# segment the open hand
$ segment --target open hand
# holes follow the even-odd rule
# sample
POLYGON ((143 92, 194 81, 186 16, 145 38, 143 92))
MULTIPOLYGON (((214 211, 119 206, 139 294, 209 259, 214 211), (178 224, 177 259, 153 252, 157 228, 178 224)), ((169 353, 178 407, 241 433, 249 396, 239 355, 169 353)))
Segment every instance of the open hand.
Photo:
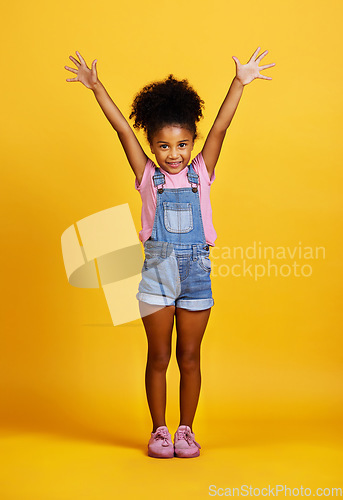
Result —
POLYGON ((259 64, 262 59, 268 52, 268 50, 265 51, 254 60, 260 50, 259 46, 251 57, 247 64, 244 65, 243 66, 235 56, 232 57, 236 64, 236 78, 244 85, 248 84, 256 78, 272 80, 272 78, 260 74, 259 71, 275 66, 275 63, 273 63, 259 67, 259 64))
POLYGON ((88 88, 93 90, 95 85, 98 81, 96 66, 97 60, 92 61, 92 67, 88 68, 86 63, 79 52, 77 50, 76 53, 79 58, 81 62, 77 60, 72 56, 68 56, 76 65, 77 69, 66 66, 64 68, 78 75, 74 78, 65 79, 68 82, 75 82, 79 81, 85 85, 88 88))

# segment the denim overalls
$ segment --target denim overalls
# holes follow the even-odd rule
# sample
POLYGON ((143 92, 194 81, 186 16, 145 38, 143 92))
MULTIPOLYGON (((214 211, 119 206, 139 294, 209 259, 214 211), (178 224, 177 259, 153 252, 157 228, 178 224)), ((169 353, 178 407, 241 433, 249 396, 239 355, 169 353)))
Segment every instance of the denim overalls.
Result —
POLYGON ((150 238, 144 242, 145 259, 142 270, 142 278, 136 298, 150 304, 165 306, 170 305, 196 311, 210 308, 214 304, 211 287, 211 262, 209 257, 210 250, 205 238, 198 187, 199 178, 190 163, 187 174, 190 187, 184 188, 164 189, 165 175, 156 167, 153 179, 156 190, 156 210, 152 232, 150 238))

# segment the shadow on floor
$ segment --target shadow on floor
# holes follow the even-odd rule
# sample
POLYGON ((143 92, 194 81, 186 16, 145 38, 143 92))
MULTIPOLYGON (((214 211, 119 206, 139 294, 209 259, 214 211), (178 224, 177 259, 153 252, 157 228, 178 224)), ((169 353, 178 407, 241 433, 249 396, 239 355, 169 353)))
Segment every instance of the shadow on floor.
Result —
POLYGON ((92 442, 96 444, 129 448, 140 450, 145 453, 147 445, 139 431, 131 432, 132 425, 125 426, 121 426, 116 423, 114 432, 104 431, 95 427, 93 428, 81 422, 78 423, 69 421, 31 421, 25 420, 25 423, 12 420, 8 421, 1 419, 0 437, 18 435, 25 433, 46 434, 64 439, 92 442))

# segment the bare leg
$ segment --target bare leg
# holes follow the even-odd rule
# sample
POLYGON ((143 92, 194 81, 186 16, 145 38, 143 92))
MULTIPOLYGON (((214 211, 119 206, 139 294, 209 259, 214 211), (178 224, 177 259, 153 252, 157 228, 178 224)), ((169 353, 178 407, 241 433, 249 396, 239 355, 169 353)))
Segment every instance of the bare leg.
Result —
POLYGON ((174 322, 175 306, 158 307, 150 306, 140 301, 140 310, 148 341, 148 351, 145 378, 146 391, 148 403, 153 423, 153 432, 156 432, 157 427, 166 425, 165 421, 166 399, 166 371, 169 363, 171 352, 171 342, 173 326, 174 322), (147 313, 151 310, 151 314, 147 313))
POLYGON ((200 359, 200 349, 202 340, 210 314, 211 309, 200 311, 192 311, 180 308, 176 308, 176 319, 177 339, 176 354, 180 372, 180 425, 187 425, 192 429, 192 425, 198 402, 201 384, 200 359))

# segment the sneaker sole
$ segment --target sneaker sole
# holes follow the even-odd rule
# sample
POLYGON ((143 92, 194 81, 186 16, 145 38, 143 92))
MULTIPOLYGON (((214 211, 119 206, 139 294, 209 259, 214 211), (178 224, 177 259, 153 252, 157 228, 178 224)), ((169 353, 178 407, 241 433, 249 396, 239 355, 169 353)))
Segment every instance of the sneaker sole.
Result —
POLYGON ((148 451, 148 456, 154 458, 164 458, 168 459, 169 458, 173 458, 174 456, 174 452, 171 453, 173 454, 167 455, 160 455, 149 450, 148 451))
POLYGON ((175 450, 175 456, 179 458, 194 458, 200 456, 200 452, 199 449, 196 453, 191 455, 187 454, 183 455, 184 454, 178 454, 175 450))

